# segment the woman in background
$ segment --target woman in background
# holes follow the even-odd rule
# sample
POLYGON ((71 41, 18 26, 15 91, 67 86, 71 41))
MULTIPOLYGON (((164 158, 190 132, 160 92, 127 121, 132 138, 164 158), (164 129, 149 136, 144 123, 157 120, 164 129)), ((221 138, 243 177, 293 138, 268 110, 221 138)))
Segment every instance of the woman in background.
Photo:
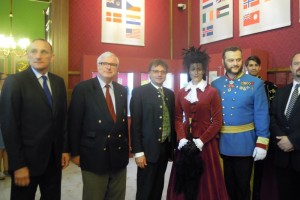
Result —
MULTIPOLYGON (((6 152, 4 143, 1 130, 1 123, 0 126, 0 180, 4 180, 7 175, 8 177, 8 161, 7 152, 6 152), (2 167, 3 165, 3 169, 2 171, 2 167)), ((4 73, 0 72, 0 94, 1 96, 1 91, 5 78, 6 80, 7 75, 4 73)))
POLYGON ((192 47, 184 51, 183 56, 183 63, 188 72, 188 84, 178 92, 175 103, 175 127, 179 144, 176 159, 173 164, 167 194, 167 199, 172 200, 196 199, 215 200, 224 200, 228 199, 226 188, 220 162, 217 136, 222 124, 222 112, 221 101, 217 91, 206 82, 206 72, 209 60, 209 56, 205 51, 201 51, 201 47, 198 48, 192 47), (191 152, 195 152, 191 159, 187 159, 191 154, 191 152), (182 166, 182 162, 185 162, 184 166, 182 166))

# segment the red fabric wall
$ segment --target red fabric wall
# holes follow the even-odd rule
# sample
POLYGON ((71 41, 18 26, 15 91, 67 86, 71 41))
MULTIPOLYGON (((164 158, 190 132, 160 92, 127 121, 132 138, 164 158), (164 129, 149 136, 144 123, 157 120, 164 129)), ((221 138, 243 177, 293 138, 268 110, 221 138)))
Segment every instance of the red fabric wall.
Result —
MULTIPOLYGON (((238 11, 239 7, 238 0, 234 0, 234 27, 233 38, 207 44, 202 46, 207 48, 208 53, 217 53, 221 52, 225 48, 233 45, 238 46, 243 49, 252 48, 260 49, 269 52, 269 68, 280 68, 289 66, 292 55, 300 51, 300 34, 299 11, 299 0, 291 0, 291 26, 281 28, 263 32, 241 37, 239 37, 239 13, 238 11)), ((192 1, 193 7, 192 27, 195 27, 191 34, 192 40, 191 45, 198 45, 200 40, 198 36, 199 36, 200 32, 199 27, 199 2, 201 2, 197 0, 192 1)))
MULTIPOLYGON (((173 49, 172 47, 173 56, 171 56, 170 29, 170 1, 166 0, 151 0, 145 1, 145 46, 135 46, 101 43, 101 0, 80 0, 76 1, 70 1, 69 16, 70 29, 69 34, 69 69, 84 71, 84 68, 96 69, 96 59, 83 65, 85 55, 95 57, 105 51, 111 51, 123 58, 120 59, 122 72, 147 72, 147 63, 153 58, 162 58, 172 65, 170 67, 173 72, 178 73, 182 70, 181 61, 181 56, 182 48, 188 48, 188 38, 190 39, 190 45, 198 46, 200 41, 199 36, 200 33, 199 28, 199 0, 190 0, 191 6, 191 27, 190 38, 188 35, 188 9, 182 11, 177 8, 177 3, 187 3, 187 0, 173 0, 173 4, 172 8, 173 12, 173 49)), ((259 49, 269 53, 268 67, 272 68, 289 67, 290 58, 294 53, 299 52, 300 36, 299 9, 299 0, 291 0, 291 10, 292 24, 291 26, 264 32, 242 37, 239 37, 238 14, 238 1, 234 0, 234 37, 232 38, 204 45, 208 53, 212 54, 212 60, 217 58, 214 54, 220 54, 224 48, 235 44, 243 49, 259 49)), ((78 77, 69 77, 69 88, 73 88, 76 82, 80 81, 78 77)), ((213 63, 219 63, 220 61, 211 60, 211 67, 213 63)), ((82 76, 80 80, 88 78, 82 76)))

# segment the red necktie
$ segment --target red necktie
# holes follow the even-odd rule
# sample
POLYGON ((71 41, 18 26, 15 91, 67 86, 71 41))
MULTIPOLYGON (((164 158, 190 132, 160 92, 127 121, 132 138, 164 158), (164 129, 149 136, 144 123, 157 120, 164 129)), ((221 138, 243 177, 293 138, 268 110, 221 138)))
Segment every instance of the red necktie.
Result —
POLYGON ((110 114, 113 119, 114 122, 116 122, 116 115, 114 111, 114 108, 111 96, 109 90, 110 86, 109 85, 105 85, 106 89, 106 101, 110 114))

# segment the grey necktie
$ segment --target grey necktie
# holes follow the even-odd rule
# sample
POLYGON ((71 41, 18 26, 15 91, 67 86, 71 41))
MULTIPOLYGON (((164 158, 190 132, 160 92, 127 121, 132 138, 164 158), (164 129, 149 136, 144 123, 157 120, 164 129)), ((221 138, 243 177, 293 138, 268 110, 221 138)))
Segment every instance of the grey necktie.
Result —
POLYGON ((295 88, 292 94, 289 104, 287 109, 286 114, 287 119, 289 119, 290 116, 292 112, 292 110, 296 101, 298 97, 298 89, 300 85, 300 84, 296 84, 295 88))

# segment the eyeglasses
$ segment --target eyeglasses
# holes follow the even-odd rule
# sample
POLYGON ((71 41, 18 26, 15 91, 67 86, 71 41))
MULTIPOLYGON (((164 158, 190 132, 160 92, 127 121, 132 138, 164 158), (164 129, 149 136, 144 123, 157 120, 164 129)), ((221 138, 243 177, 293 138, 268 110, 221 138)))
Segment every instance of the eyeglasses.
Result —
POLYGON ((118 67, 118 64, 114 63, 102 62, 99 63, 99 64, 105 67, 118 67))
POLYGON ((157 74, 162 73, 160 74, 165 75, 167 72, 163 70, 162 71, 158 70, 150 70, 155 74, 157 74))

